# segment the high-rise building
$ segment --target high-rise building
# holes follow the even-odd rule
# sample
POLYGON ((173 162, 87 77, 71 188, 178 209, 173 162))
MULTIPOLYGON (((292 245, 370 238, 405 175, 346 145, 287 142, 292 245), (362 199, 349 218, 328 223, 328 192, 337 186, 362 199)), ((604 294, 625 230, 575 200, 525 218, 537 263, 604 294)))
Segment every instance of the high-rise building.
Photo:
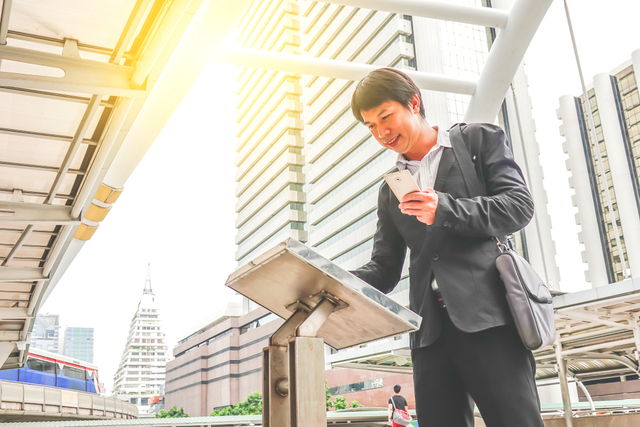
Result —
POLYGON ((630 59, 610 72, 597 74, 587 88, 588 108, 583 96, 566 95, 560 98, 558 117, 562 122, 561 133, 565 138, 564 149, 570 155, 566 165, 571 172, 570 185, 576 190, 572 200, 579 210, 575 218, 582 229, 579 237, 584 246, 583 259, 587 264, 586 278, 594 287, 616 282, 633 277, 640 277, 640 174, 640 96, 635 72, 640 70, 640 50, 635 50, 630 59), (594 139, 587 108, 591 110, 596 135, 594 139))
POLYGON ((149 412, 151 401, 154 396, 164 395, 165 381, 165 366, 169 359, 169 353, 164 333, 162 329, 159 311, 155 302, 155 297, 152 290, 150 276, 148 272, 143 294, 131 322, 125 346, 119 367, 114 378, 113 394, 119 398, 137 405, 141 414, 149 412))
POLYGON ((30 346, 47 351, 55 353, 59 353, 59 315, 47 313, 43 315, 37 315, 35 320, 33 329, 31 335, 30 346))
POLYGON ((80 327, 66 327, 65 330, 63 348, 63 354, 66 356, 83 361, 93 363, 94 337, 94 328, 80 327))
MULTIPOLYGON (((245 68, 239 73, 237 90, 236 197, 237 259, 240 265, 249 260, 273 243, 291 236, 303 242, 307 240, 306 222, 303 165, 302 111, 300 75, 259 69, 245 68)), ((300 53, 300 31, 299 6, 296 0, 276 2, 256 0, 247 10, 240 23, 239 44, 244 47, 288 53, 300 53)))

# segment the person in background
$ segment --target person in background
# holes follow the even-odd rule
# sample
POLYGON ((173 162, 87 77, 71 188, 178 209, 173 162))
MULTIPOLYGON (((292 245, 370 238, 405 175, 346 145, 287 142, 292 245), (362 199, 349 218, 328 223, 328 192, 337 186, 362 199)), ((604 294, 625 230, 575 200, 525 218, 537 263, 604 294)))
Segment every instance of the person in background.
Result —
POLYGON ((389 398, 388 403, 388 418, 389 424, 395 427, 403 427, 397 424, 392 420, 394 410, 394 403, 396 408, 402 409, 408 413, 408 407, 407 402, 405 398, 399 394, 401 390, 401 386, 397 384, 393 387, 394 392, 393 396, 389 398))

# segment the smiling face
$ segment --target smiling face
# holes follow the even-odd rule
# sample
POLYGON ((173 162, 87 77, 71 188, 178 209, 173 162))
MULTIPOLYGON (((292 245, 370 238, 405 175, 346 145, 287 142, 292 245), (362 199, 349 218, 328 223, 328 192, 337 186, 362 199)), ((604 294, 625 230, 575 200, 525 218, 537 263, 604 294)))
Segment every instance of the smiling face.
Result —
POLYGON ((387 101, 367 111, 361 111, 364 124, 368 127, 375 139, 384 147, 404 155, 410 160, 421 160, 426 154, 424 150, 424 125, 428 126, 420 114, 420 102, 415 95, 409 106, 405 106, 395 101, 387 101))

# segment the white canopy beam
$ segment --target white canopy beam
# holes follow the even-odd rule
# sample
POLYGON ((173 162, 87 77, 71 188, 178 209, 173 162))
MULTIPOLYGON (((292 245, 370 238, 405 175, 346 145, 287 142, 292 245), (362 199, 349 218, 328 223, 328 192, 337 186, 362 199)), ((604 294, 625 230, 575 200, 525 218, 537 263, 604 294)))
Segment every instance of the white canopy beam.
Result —
POLYGON ((490 51, 477 84, 477 91, 471 99, 464 119, 465 123, 480 122, 492 123, 495 119, 509 87, 529 45, 547 11, 553 0, 516 0, 510 9, 508 23, 499 33, 490 51))
POLYGON ((451 21, 496 28, 503 28, 507 24, 508 18, 508 13, 504 10, 475 6, 470 6, 454 4, 441 1, 423 0, 328 0, 329 3, 389 12, 422 17, 451 21))
POLYGON ((42 204, 15 202, 0 202, 0 224, 21 225, 35 224, 44 225, 58 225, 79 223, 79 219, 74 219, 71 215, 72 206, 48 205, 42 204))
MULTIPOLYGON (((14 129, 0 128, 0 134, 15 136, 44 139, 67 142, 71 142, 73 139, 73 137, 63 135, 59 135, 39 132, 14 129)), ((82 143, 89 145, 97 145, 97 142, 96 142, 86 138, 82 140, 82 143)))
POLYGON ((61 69, 66 74, 62 77, 53 77, 7 72, 0 72, 0 86, 18 87, 32 89, 119 96, 132 97, 145 92, 143 89, 134 89, 129 81, 135 70, 133 67, 103 63, 95 61, 64 56, 50 53, 21 48, 0 45, 0 60, 7 60, 61 69))
MULTIPOLYGON (((212 61, 248 67, 273 70, 298 74, 302 74, 356 81, 360 80, 372 71, 382 67, 374 65, 326 59, 297 55, 271 52, 245 48, 222 48, 212 53, 212 61)), ((473 95, 476 90, 476 82, 466 79, 445 76, 440 74, 403 70, 410 76, 421 89, 455 93, 469 95, 473 95)))
MULTIPOLYGON (((0 267, 0 282, 31 281, 45 280, 46 278, 43 273, 43 268, 12 267, 0 267)), ((0 313, 2 310, 0 308, 0 313)))
POLYGON ((2 0, 0 8, 0 45, 5 45, 8 31, 8 27, 12 4, 12 0, 2 0))

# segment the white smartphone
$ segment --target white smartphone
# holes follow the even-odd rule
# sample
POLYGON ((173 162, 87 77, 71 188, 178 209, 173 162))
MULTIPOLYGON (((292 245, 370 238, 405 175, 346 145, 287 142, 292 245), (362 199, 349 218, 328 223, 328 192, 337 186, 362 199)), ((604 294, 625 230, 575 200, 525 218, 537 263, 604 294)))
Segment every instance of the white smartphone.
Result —
POLYGON ((401 171, 385 175, 384 178, 391 189, 396 196, 398 201, 402 201, 402 199, 406 194, 420 191, 419 187, 408 170, 401 171))

